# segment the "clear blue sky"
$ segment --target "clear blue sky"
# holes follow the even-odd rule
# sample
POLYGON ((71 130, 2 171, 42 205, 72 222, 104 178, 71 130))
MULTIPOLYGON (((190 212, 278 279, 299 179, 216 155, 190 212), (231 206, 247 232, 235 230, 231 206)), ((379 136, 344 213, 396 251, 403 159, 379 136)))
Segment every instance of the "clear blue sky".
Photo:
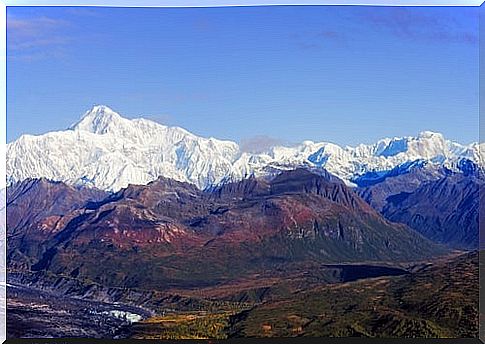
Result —
POLYGON ((478 140, 478 8, 376 7, 277 6, 273 7, 187 8, 71 8, 11 7, 7 9, 7 142, 25 133, 36 134, 67 128, 94 104, 106 104, 127 117, 146 117, 165 124, 181 126, 199 135, 243 141, 262 135, 284 142, 299 142, 303 140, 329 141, 344 145, 372 142, 386 136, 414 135, 423 130, 440 131, 448 138, 467 143, 478 140))

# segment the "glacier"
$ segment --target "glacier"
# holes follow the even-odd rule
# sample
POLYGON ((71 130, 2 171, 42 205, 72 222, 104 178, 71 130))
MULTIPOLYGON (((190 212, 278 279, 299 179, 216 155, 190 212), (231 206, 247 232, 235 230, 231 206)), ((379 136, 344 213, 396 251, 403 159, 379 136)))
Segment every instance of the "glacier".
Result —
POLYGON ((146 184, 162 176, 193 184, 203 189, 231 181, 236 181, 252 176, 265 176, 275 174, 282 170, 303 167, 326 170, 345 181, 349 185, 356 185, 352 182, 365 174, 387 171, 414 161, 426 161, 426 165, 437 165, 457 169, 468 161, 483 167, 482 144, 475 143, 464 145, 445 139, 441 133, 424 131, 413 137, 385 138, 371 145, 361 144, 355 147, 341 147, 333 143, 306 141, 294 146, 275 146, 259 153, 244 152, 236 142, 196 136, 183 128, 166 126, 146 119, 128 119, 104 105, 97 105, 85 113, 77 123, 62 131, 51 132, 41 135, 24 135, 7 145, 7 159, 6 164, 8 185, 29 178, 45 178, 74 185, 82 185, 115 192, 131 184, 146 184))

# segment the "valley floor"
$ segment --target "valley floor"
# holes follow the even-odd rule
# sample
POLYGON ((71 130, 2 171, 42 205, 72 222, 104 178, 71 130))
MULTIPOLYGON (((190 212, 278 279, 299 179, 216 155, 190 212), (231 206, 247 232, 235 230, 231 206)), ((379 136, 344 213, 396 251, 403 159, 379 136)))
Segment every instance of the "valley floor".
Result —
POLYGON ((23 286, 8 284, 7 289, 7 338, 48 338, 71 337, 106 338, 123 338, 128 335, 123 330, 134 320, 140 320, 151 315, 148 311, 139 307, 108 303, 70 297, 61 297, 53 293, 23 286))

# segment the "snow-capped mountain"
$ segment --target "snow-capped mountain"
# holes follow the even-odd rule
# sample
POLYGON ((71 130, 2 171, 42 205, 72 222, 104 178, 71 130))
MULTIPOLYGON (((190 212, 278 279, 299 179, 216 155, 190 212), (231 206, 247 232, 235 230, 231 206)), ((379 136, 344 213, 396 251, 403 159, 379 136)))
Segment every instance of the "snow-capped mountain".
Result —
POLYGON ((253 175, 259 176, 271 174, 281 170, 304 166, 325 169, 350 184, 360 176, 370 172, 388 171, 417 160, 456 169, 470 162, 479 166, 484 166, 478 143, 463 145, 445 139, 442 134, 426 131, 415 137, 391 138, 383 139, 372 145, 359 145, 355 147, 341 147, 332 143, 307 141, 292 147, 278 146, 257 154, 242 152, 237 143, 210 138, 199 137, 179 127, 169 127, 144 119, 126 119, 106 106, 95 106, 66 131, 51 132, 40 136, 24 135, 7 146, 7 176, 9 184, 29 178, 46 178, 71 184, 93 186, 105 190, 116 191, 130 184, 145 184, 162 176, 193 183, 200 188, 206 188, 229 180, 234 181, 253 175))

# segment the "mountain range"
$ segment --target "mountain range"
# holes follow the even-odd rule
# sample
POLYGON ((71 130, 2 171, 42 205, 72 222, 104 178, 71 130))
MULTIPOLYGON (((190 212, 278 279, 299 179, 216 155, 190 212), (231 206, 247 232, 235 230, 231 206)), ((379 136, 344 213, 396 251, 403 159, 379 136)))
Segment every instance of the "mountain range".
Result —
POLYGON ((37 136, 25 135, 7 145, 7 174, 8 184, 31 178, 45 178, 56 181, 62 181, 72 185, 83 185, 109 191, 117 191, 131 184, 145 185, 161 176, 194 184, 201 189, 212 187, 230 181, 236 181, 252 176, 274 175, 283 170, 305 167, 324 169, 351 185, 363 186, 385 177, 391 173, 403 173, 415 164, 443 166, 454 171, 460 171, 475 166, 484 166, 479 143, 464 145, 447 140, 439 133, 424 131, 416 137, 386 138, 370 145, 361 144, 355 147, 341 147, 333 143, 305 141, 295 146, 275 146, 262 153, 244 152, 237 143, 210 138, 202 138, 178 127, 168 127, 146 119, 126 119, 106 106, 95 106, 86 112, 79 121, 66 130, 37 136))

